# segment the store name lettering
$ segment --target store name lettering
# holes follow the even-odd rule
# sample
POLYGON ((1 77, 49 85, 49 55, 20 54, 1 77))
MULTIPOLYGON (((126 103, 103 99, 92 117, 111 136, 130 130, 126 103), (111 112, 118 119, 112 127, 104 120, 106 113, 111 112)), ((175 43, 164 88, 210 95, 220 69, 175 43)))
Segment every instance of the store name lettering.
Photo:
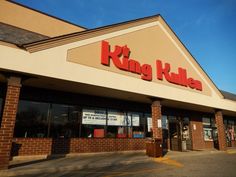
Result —
MULTIPOLYGON (((101 48, 101 64, 105 65, 106 66, 110 66, 111 59, 113 63, 118 69, 140 75, 141 79, 149 81, 152 81, 153 76, 152 71, 152 66, 148 64, 142 64, 136 60, 131 58, 130 57, 130 49, 126 46, 128 45, 122 46, 120 46, 116 45, 113 51, 111 51, 110 46, 110 44, 106 41, 102 41, 101 48)), ((163 78, 170 83, 202 91, 202 83, 198 80, 196 80, 190 77, 188 78, 186 69, 179 67, 177 73, 171 72, 171 66, 168 62, 163 64, 161 60, 156 60, 156 78, 159 80, 163 80, 163 78)))

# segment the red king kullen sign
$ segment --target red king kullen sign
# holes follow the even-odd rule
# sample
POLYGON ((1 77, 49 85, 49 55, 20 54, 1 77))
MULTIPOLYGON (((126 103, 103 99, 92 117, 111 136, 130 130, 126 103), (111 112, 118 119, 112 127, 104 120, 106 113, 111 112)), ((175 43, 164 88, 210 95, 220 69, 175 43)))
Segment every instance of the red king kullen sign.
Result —
MULTIPOLYGON (((134 59, 129 58, 130 54, 130 49, 126 46, 128 45, 123 46, 119 46, 117 44, 112 52, 110 49, 110 44, 106 41, 102 41, 101 46, 101 64, 105 65, 106 66, 110 66, 110 61, 112 61, 115 66, 116 67, 121 70, 129 72, 140 75, 142 79, 148 81, 152 81, 153 78, 152 67, 150 64, 142 64, 136 60, 134 59)), ((187 87, 201 91, 203 90, 201 81, 192 78, 187 76, 187 70, 183 68, 179 67, 177 73, 171 72, 171 66, 168 62, 163 64, 161 60, 156 60, 156 77, 159 81, 164 79, 170 83, 182 86, 187 87)))

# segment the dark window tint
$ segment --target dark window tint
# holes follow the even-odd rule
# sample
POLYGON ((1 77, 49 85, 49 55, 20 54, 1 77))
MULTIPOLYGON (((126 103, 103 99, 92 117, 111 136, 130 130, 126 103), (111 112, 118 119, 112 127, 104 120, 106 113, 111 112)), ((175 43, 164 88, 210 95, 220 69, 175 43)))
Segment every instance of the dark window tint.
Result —
POLYGON ((57 104, 52 104, 51 113, 50 128, 50 137, 59 138, 65 138, 78 137, 79 133, 79 125, 78 116, 80 113, 80 111, 78 107, 76 106, 65 105, 57 104))
POLYGON ((47 103, 35 102, 29 101, 25 101, 21 100, 20 102, 19 100, 18 110, 16 120, 15 130, 14 133, 16 137, 47 137, 48 135, 48 122, 49 104, 47 103))
POLYGON ((2 117, 3 105, 3 100, 4 99, 0 98, 0 126, 1 124, 2 117))

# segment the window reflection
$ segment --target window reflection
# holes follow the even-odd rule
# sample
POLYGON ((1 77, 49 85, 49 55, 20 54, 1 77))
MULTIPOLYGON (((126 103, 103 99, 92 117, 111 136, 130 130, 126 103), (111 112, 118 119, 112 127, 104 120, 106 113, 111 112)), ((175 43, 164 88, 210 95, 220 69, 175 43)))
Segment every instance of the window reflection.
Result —
POLYGON ((133 132, 132 131, 133 138, 144 138, 145 124, 146 122, 144 117, 142 113, 128 113, 128 116, 130 116, 132 121, 132 130, 133 132))
POLYGON ((229 119, 224 119, 224 125, 225 129, 226 141, 227 146, 230 147, 234 146, 235 143, 234 142, 236 139, 236 121, 232 119, 231 120, 229 119))
POLYGON ((71 138, 75 137, 94 138, 102 138, 106 137, 113 138, 145 138, 147 129, 151 129, 150 124, 147 128, 147 117, 145 117, 143 113, 122 111, 113 109, 86 107, 82 107, 74 105, 56 104, 21 100, 19 102, 17 115, 16 120, 16 124, 14 134, 15 137, 22 137, 43 138, 47 137, 58 138, 71 138))
POLYGON ((94 108, 84 108, 82 111, 82 118, 81 133, 81 137, 88 138, 103 138, 105 135, 106 117, 106 109, 94 108))
POLYGON ((108 120, 107 133, 107 137, 112 138, 125 138, 127 137, 127 133, 131 138, 131 133, 127 126, 131 123, 130 122, 124 112, 117 110, 113 110, 109 109, 107 115, 108 113, 108 120), (128 132, 129 130, 129 134, 128 132))
POLYGON ((64 105, 56 104, 52 104, 51 114, 50 127, 50 137, 59 138, 67 138, 76 137, 78 134, 78 118, 79 108, 75 106, 64 105))
POLYGON ((152 137, 153 132, 152 127, 152 118, 151 114, 146 113, 145 112, 144 117, 146 121, 146 126, 145 127, 146 133, 145 131, 146 135, 144 136, 148 137, 152 137))
POLYGON ((14 132, 15 136, 20 137, 40 137, 40 138, 49 136, 48 135, 47 131, 48 129, 48 121, 47 116, 48 118, 49 105, 48 103, 44 103, 29 101, 24 101, 20 100, 16 120, 15 130, 14 132))

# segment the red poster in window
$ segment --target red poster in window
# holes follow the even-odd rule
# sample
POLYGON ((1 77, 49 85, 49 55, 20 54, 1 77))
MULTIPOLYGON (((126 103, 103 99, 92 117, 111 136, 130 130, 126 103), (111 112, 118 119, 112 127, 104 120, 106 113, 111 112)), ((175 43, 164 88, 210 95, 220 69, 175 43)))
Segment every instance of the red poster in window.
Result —
POLYGON ((126 134, 117 134, 117 138, 126 138, 126 134))
POLYGON ((104 136, 104 129, 94 129, 94 137, 97 138, 103 138, 104 136))

